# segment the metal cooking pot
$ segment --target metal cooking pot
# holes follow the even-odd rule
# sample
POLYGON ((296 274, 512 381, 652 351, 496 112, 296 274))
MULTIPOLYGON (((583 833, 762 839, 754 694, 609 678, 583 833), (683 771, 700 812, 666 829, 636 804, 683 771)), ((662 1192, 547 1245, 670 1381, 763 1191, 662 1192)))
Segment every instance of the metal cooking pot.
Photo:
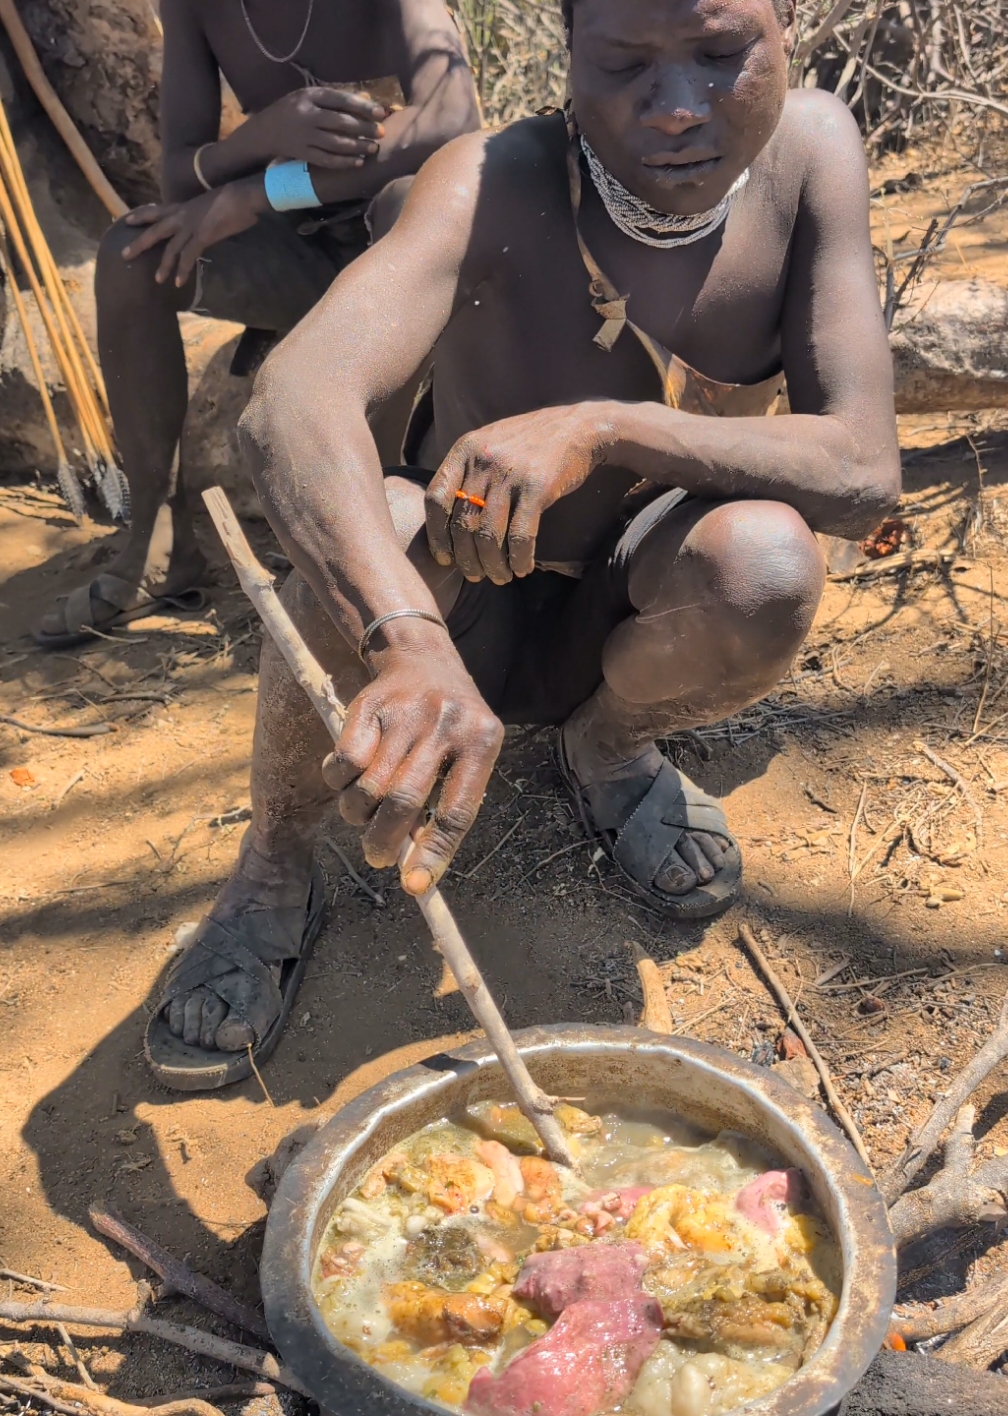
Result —
MULTIPOLYGON (((826 1340, 814 1358, 779 1390, 746 1406, 748 1416, 820 1416, 836 1407, 864 1373, 884 1340, 896 1289, 896 1260, 884 1202, 852 1146, 820 1109, 770 1073, 713 1046, 627 1027, 556 1025, 517 1033, 518 1046, 535 1080, 550 1094, 585 1096, 665 1109, 714 1133, 725 1127, 745 1133, 803 1172, 843 1251, 844 1281, 839 1311, 826 1340)), ((510 1096, 501 1068, 489 1046, 481 1041, 391 1076, 340 1110, 286 1171, 270 1211, 260 1271, 267 1323, 283 1358, 324 1408, 341 1416, 409 1416, 446 1410, 387 1382, 330 1334, 310 1292, 313 1260, 334 1211, 379 1158, 417 1130, 474 1102, 510 1096)))

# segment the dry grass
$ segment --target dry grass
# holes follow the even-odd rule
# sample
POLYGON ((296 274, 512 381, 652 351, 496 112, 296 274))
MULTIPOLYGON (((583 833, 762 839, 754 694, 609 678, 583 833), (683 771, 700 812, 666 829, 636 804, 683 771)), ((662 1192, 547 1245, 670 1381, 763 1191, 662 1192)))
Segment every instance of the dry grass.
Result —
MULTIPOLYGON (((816 86, 837 93, 856 115, 870 145, 879 151, 953 126, 966 129, 970 154, 982 168, 985 150, 1008 116, 1005 94, 1008 71, 1008 0, 830 0, 800 0, 797 44, 792 69, 792 86, 816 86)), ((567 55, 558 0, 450 0, 466 37, 487 121, 504 124, 548 104, 559 105, 564 95, 567 55)))

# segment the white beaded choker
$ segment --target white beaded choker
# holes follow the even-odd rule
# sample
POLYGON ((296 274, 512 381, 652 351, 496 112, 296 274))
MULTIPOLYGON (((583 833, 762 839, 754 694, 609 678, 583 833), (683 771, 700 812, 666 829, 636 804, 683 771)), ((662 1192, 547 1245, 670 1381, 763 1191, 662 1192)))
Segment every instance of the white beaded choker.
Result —
POLYGON ((580 140, 592 180, 609 216, 617 228, 633 239, 648 246, 670 249, 694 243, 713 233, 724 223, 736 198, 749 180, 749 169, 745 170, 718 204, 708 211, 692 215, 678 215, 662 212, 628 190, 603 165, 582 134, 580 140))

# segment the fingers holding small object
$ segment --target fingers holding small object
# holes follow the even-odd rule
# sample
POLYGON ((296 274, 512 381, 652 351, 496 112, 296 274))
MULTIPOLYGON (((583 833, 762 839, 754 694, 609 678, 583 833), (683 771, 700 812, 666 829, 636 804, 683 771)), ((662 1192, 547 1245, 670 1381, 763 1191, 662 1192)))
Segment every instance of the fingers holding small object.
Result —
POLYGON ((425 493, 425 514, 428 543, 432 556, 439 565, 451 567, 455 559, 450 526, 456 503, 456 494, 461 490, 467 467, 468 456, 464 441, 454 446, 431 481, 425 493))
POLYGON ((476 538, 486 533, 487 477, 475 474, 470 470, 466 476, 466 486, 455 491, 454 505, 449 528, 452 542, 454 561, 468 580, 478 582, 487 577, 476 538))

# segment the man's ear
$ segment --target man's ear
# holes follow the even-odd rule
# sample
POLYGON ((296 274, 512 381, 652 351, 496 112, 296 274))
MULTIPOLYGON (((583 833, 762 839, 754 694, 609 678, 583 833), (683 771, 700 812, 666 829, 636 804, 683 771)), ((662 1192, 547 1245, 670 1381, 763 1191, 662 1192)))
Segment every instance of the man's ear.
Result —
POLYGON ((778 6, 775 0, 775 7, 777 11, 781 28, 785 52, 789 61, 792 57, 796 46, 797 38, 797 23, 796 0, 786 0, 778 6))

